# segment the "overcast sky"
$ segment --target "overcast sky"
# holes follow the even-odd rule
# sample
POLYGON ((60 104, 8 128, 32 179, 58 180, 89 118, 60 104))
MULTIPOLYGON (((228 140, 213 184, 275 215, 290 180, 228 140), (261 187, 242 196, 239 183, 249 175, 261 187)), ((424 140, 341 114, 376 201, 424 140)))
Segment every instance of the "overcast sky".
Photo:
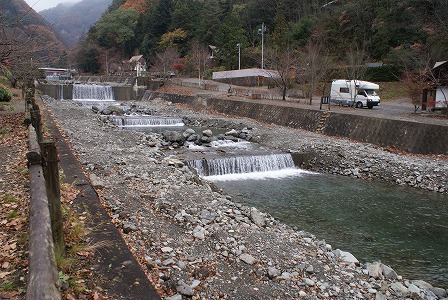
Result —
POLYGON ((80 0, 25 0, 26 3, 36 11, 38 12, 41 11, 45 9, 52 8, 56 6, 60 3, 67 3, 71 2, 74 3, 82 1, 80 0))

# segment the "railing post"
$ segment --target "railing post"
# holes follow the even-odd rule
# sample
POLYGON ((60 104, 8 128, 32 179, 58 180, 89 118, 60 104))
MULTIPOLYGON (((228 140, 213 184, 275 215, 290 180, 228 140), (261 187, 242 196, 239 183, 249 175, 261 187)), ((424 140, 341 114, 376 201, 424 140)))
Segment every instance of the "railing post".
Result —
POLYGON ((45 180, 51 221, 52 234, 56 252, 62 254, 64 252, 65 244, 64 246, 63 223, 60 196, 60 186, 59 177, 58 158, 57 149, 54 141, 43 141, 41 145, 43 159, 44 173, 45 180))

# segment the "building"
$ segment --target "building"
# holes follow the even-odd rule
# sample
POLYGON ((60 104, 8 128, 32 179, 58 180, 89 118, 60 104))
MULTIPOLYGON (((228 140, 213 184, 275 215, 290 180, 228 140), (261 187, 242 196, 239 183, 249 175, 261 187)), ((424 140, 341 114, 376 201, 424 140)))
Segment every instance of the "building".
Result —
POLYGON ((435 63, 434 67, 430 71, 427 79, 430 86, 423 91, 422 102, 422 110, 426 110, 428 108, 432 110, 439 110, 448 109, 448 61, 440 61, 435 63))

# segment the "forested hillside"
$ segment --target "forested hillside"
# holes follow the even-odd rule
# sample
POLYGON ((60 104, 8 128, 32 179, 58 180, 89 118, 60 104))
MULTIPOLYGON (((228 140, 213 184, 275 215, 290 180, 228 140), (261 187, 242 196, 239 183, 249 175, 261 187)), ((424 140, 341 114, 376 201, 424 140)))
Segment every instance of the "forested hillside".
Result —
POLYGON ((85 0, 74 4, 71 3, 67 4, 62 3, 53 8, 42 11, 38 13, 47 21, 51 24, 53 30, 66 47, 72 47, 76 45, 83 36, 87 33, 90 28, 102 15, 106 10, 113 0, 85 0))
POLYGON ((331 58, 332 62, 341 65, 347 63, 348 53, 356 53, 358 62, 380 62, 404 68, 413 68, 425 63, 448 59, 448 2, 444 0, 333 0, 153 0, 114 0, 109 10, 89 33, 79 57, 82 66, 86 71, 97 72, 105 68, 103 62, 107 52, 110 61, 120 61, 138 53, 155 62, 154 58, 170 49, 176 51, 180 57, 192 57, 196 51, 192 50, 195 45, 207 46, 212 45, 218 49, 215 54, 216 64, 223 69, 238 68, 238 54, 237 43, 241 48, 241 63, 243 68, 259 66, 262 45, 267 51, 273 48, 300 51, 317 52, 331 58), (96 56, 95 66, 86 62, 86 58, 92 54, 96 56), (266 29, 263 35, 259 34, 263 23, 266 29))
POLYGON ((2 0, 0 3, 0 77, 4 72, 12 73, 15 78, 19 78, 30 74, 31 69, 37 67, 56 66, 60 65, 67 66, 67 56, 65 53, 65 48, 52 31, 50 25, 38 14, 23 0, 2 0))

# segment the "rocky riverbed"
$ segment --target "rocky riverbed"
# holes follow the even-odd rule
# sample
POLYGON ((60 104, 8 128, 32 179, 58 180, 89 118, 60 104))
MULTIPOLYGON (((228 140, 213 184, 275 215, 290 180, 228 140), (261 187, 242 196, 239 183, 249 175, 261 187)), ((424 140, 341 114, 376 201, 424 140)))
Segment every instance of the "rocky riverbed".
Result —
MULTIPOLYGON (((70 142, 80 161, 90 174, 92 183, 102 197, 114 223, 122 231, 129 246, 154 284, 165 293, 165 299, 323 299, 327 298, 340 299, 442 299, 447 296, 447 291, 418 280, 410 281, 400 277, 391 268, 380 263, 362 265, 349 253, 337 249, 307 232, 295 230, 277 221, 265 212, 233 202, 231 195, 224 195, 189 169, 182 161, 183 148, 168 144, 161 134, 121 130, 107 122, 107 118, 71 101, 56 101, 44 96, 44 101, 70 142)), ((441 157, 416 156, 394 153, 368 144, 354 143, 344 139, 336 139, 304 131, 262 124, 247 120, 225 118, 196 113, 159 100, 144 103, 126 104, 141 113, 182 117, 187 123, 238 130, 245 128, 253 141, 277 150, 308 153, 310 158, 305 167, 313 170, 369 179, 390 181, 441 193, 447 193, 447 160, 441 157)))

